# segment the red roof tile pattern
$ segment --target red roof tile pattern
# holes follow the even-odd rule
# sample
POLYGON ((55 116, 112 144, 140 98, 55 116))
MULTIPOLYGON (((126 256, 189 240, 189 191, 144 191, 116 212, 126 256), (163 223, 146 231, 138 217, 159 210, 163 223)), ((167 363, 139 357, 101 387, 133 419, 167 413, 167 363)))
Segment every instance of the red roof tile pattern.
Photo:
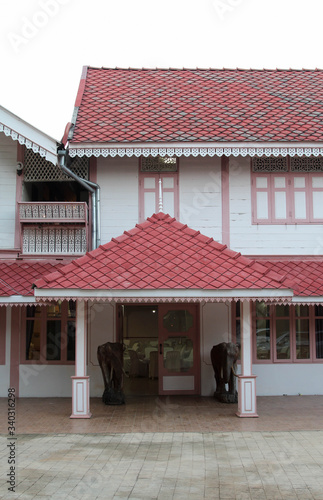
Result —
POLYGON ((62 267, 63 263, 52 263, 41 261, 34 262, 16 261, 0 261, 0 297, 8 297, 14 295, 33 296, 32 284, 43 275, 50 273, 62 267))
POLYGON ((306 296, 308 297, 323 296, 323 260, 313 259, 314 260, 306 259, 298 259, 296 260, 259 260, 258 262, 264 265, 273 271, 286 278, 285 283, 290 283, 294 291, 294 296, 306 296))
POLYGON ((323 70, 276 70, 178 69, 113 69, 87 67, 83 72, 75 106, 79 107, 71 145, 84 142, 99 143, 193 142, 218 142, 283 141, 302 142, 323 140, 323 70))
POLYGON ((230 250, 225 246, 176 221, 168 215, 160 213, 154 215, 121 236, 75 260, 70 264, 34 283, 38 288, 45 289, 122 290, 183 289, 225 290, 252 289, 287 289, 279 275, 270 271, 267 267, 230 250))

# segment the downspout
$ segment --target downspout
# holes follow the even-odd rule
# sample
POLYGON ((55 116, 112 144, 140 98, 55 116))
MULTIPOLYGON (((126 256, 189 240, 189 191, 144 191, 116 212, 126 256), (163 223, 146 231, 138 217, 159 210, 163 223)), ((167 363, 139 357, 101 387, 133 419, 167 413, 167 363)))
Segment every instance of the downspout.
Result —
POLYGON ((100 234, 100 186, 97 184, 87 180, 83 179, 73 172, 66 166, 67 150, 63 149, 58 149, 57 153, 59 158, 59 166, 64 173, 70 177, 71 177, 87 190, 91 193, 92 205, 92 240, 91 245, 92 249, 97 248, 100 244, 101 239, 100 234))

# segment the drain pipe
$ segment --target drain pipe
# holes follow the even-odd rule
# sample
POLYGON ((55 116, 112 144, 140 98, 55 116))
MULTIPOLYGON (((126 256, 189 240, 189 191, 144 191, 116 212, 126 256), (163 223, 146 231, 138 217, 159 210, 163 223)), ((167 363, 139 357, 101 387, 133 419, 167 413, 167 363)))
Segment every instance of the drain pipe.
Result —
POLYGON ((92 205, 92 240, 91 245, 93 249, 97 248, 100 244, 101 240, 100 233, 100 186, 97 184, 82 178, 77 175, 73 172, 66 166, 67 150, 63 149, 58 149, 57 153, 59 158, 59 166, 64 173, 70 177, 71 177, 87 190, 91 193, 92 205))

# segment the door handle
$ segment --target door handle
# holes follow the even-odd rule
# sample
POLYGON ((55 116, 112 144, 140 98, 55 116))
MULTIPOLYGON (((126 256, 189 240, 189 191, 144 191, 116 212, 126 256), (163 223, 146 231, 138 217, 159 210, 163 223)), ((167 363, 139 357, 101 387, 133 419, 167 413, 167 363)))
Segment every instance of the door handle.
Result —
POLYGON ((163 354, 162 349, 162 343, 160 343, 160 354, 162 355, 163 354))

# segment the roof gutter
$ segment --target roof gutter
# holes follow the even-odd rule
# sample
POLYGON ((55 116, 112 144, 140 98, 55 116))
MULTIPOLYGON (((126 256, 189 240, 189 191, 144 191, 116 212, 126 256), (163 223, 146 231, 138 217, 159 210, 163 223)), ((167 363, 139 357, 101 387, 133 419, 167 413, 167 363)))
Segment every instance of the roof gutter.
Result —
POLYGON ((92 250, 97 249, 101 242, 100 225, 100 186, 97 184, 82 178, 77 175, 69 169, 66 165, 68 151, 59 147, 57 152, 59 161, 59 166, 63 172, 67 175, 72 178, 88 191, 91 193, 92 205, 92 231, 91 244, 92 250))

